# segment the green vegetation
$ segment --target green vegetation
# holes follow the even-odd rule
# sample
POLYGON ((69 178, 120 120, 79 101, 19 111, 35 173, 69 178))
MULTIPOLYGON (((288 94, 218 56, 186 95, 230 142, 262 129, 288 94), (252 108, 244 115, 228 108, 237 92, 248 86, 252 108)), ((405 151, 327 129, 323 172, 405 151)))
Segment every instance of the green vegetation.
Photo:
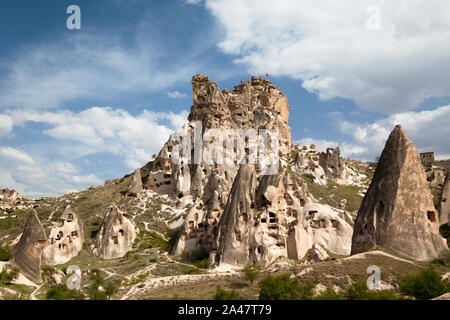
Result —
POLYGON ((46 292, 46 299, 49 300, 85 300, 85 296, 81 291, 74 289, 70 289, 65 285, 67 284, 60 284, 56 285, 46 292))
POLYGON ((344 296, 342 294, 338 293, 334 290, 331 288, 327 288, 326 290, 322 292, 317 296, 316 295, 315 300, 343 300, 344 298, 344 296))
POLYGON ((434 268, 430 267, 430 268, 423 270, 417 275, 407 275, 402 278, 400 282, 400 292, 405 295, 409 296, 414 297, 421 300, 434 298, 443 294, 450 291, 450 287, 448 283, 443 280, 441 276, 434 268))
POLYGON ((347 287, 343 295, 344 298, 348 300, 398 300, 399 298, 395 292, 391 290, 379 290, 377 291, 368 289, 368 288, 365 282, 360 281, 351 285, 347 287))
POLYGON ((117 292, 117 285, 110 281, 106 283, 104 278, 99 274, 94 274, 90 279, 94 282, 89 286, 88 291, 89 300, 108 300, 111 296, 117 292))
POLYGON ((8 246, 0 246, 0 261, 8 261, 10 258, 11 252, 11 248, 8 246))
POLYGON ((260 282, 260 289, 259 300, 310 300, 314 295, 314 289, 315 285, 310 282, 306 284, 301 284, 297 278, 290 278, 290 274, 285 274, 278 276, 274 276, 270 275, 268 276, 260 282))
POLYGON ((346 209, 353 212, 358 210, 362 201, 362 197, 357 193, 361 190, 359 187, 351 185, 341 185, 329 180, 326 186, 319 185, 313 182, 313 178, 308 175, 300 175, 305 180, 307 184, 308 190, 316 199, 320 199, 321 203, 329 205, 333 207, 338 207, 339 203, 342 199, 346 199, 346 209))
POLYGON ((9 229, 16 226, 17 222, 18 221, 14 218, 8 217, 8 218, 1 220, 0 221, 0 229, 9 229))
POLYGON ((101 222, 102 224, 102 219, 98 218, 96 218, 92 223, 93 226, 100 226, 101 222))
POLYGON ((186 260, 192 263, 199 268, 208 268, 209 266, 209 253, 206 249, 202 247, 202 248, 196 251, 192 250, 188 252, 183 252, 182 257, 186 260))
POLYGON ((259 276, 261 271, 261 267, 254 264, 248 264, 242 271, 246 280, 250 282, 250 285, 253 285, 253 283, 259 276))
POLYGON ((222 288, 219 284, 216 288, 216 292, 213 298, 215 300, 239 300, 241 299, 238 294, 237 291, 233 289, 231 290, 222 289, 222 288))
POLYGON ((10 284, 18 277, 19 271, 17 268, 10 268, 4 267, 2 271, 0 273, 0 286, 4 286, 5 285, 10 284))

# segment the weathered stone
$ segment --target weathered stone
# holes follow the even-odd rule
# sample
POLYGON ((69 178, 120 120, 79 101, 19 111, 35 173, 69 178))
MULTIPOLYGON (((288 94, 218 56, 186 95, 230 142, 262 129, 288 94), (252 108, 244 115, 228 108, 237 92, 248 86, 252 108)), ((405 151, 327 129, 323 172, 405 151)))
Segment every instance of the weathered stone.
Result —
POLYGON ((439 233, 439 220, 437 212, 434 207, 432 195, 427 184, 425 171, 422 165, 417 151, 414 145, 408 138, 399 124, 391 133, 379 160, 376 169, 373 179, 363 200, 356 219, 352 241, 352 254, 360 253, 378 246, 389 249, 397 253, 420 261, 429 260, 437 257, 441 251, 448 248, 445 240, 439 233))
POLYGON ((127 196, 138 196, 142 191, 143 190, 142 181, 140 169, 138 168, 133 175, 133 179, 131 184, 127 192, 127 196))
POLYGON ((70 206, 67 206, 65 210, 52 229, 49 236, 47 247, 44 249, 43 256, 44 261, 49 265, 56 265, 65 263, 79 254, 83 246, 83 242, 84 236, 82 223, 77 213, 72 210, 70 206))
POLYGON ((447 224, 449 224, 450 218, 450 172, 449 172, 446 177, 441 196, 439 202, 438 206, 439 216, 439 221, 440 225, 447 224))
POLYGON ((122 257, 132 248, 136 235, 136 231, 134 225, 127 214, 114 205, 112 205, 105 217, 94 239, 92 240, 91 247, 92 252, 103 259, 113 259, 122 257))
POLYGON ((288 234, 287 243, 287 251, 288 257, 299 260, 303 258, 307 252, 309 247, 308 242, 308 235, 304 228, 300 225, 295 225, 297 226, 292 227, 288 234))
POLYGON ((24 230, 20 239, 13 249, 11 254, 10 263, 16 266, 24 276, 25 276, 30 280, 36 283, 41 283, 42 281, 40 272, 41 260, 41 255, 47 241, 45 233, 41 223, 35 210, 32 210, 28 215, 24 230))
POLYGON ((310 262, 314 262, 316 263, 324 261, 329 258, 329 256, 325 249, 320 245, 316 243, 312 246, 311 251, 310 262))

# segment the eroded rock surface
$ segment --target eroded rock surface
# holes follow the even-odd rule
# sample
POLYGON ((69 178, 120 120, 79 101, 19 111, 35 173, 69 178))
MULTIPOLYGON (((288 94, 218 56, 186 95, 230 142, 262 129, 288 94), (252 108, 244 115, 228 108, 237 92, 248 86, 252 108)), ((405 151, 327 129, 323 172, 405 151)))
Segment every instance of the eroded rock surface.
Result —
POLYGON ((47 241, 45 233, 42 225, 35 210, 32 210, 28 215, 24 230, 18 242, 14 247, 11 254, 10 263, 16 266, 24 276, 25 276, 30 280, 36 283, 42 283, 41 273, 40 275, 41 258, 42 252, 46 245, 47 241))
POLYGON ((450 218, 450 172, 449 172, 446 177, 441 196, 439 202, 438 208, 439 214, 439 221, 440 225, 447 224, 449 224, 450 218))
POLYGON ((70 206, 67 206, 65 210, 52 229, 51 228, 47 246, 44 250, 43 255, 44 260, 47 264, 52 265, 62 264, 67 262, 74 257, 78 255, 82 248, 84 236, 82 223, 77 213, 72 210, 70 206))
POLYGON ((352 254, 360 253, 378 246, 389 249, 397 253, 420 261, 429 260, 437 257, 441 251, 448 248, 445 239, 439 234, 439 217, 433 203, 433 199, 427 183, 425 171, 420 161, 419 155, 414 145, 408 138, 399 124, 391 133, 379 160, 373 179, 363 200, 356 219, 352 241, 352 254))
POLYGON ((92 240, 91 247, 92 252, 103 259, 113 259, 122 257, 131 249, 136 237, 136 231, 133 223, 128 215, 113 204, 109 209, 103 221, 95 238, 92 240))
POLYGON ((141 170, 138 168, 133 175, 133 179, 129 189, 127 192, 127 196, 138 196, 140 192, 141 193, 143 189, 142 182, 141 174, 141 170))

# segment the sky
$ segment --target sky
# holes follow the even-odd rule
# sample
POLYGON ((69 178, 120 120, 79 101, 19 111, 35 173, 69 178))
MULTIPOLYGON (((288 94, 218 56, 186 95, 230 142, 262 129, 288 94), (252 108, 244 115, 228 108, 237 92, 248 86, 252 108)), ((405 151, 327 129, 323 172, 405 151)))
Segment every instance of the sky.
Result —
POLYGON ((450 158, 450 4, 448 0, 340 0, 175 0, 159 1, 137 0, 39 0, 3 0, 0 16, 0 187, 14 189, 24 195, 35 197, 62 195, 70 189, 81 190, 127 174, 151 160, 152 154, 157 154, 172 132, 184 124, 192 104, 191 77, 197 73, 206 74, 222 88, 231 89, 242 80, 249 80, 252 75, 265 75, 285 93, 289 101, 292 138, 298 144, 316 144, 319 150, 339 146, 344 157, 372 161, 379 155, 390 132, 396 124, 401 124, 420 152, 434 151, 438 160, 450 158), (66 22, 73 15, 66 10, 71 4, 80 7, 80 29, 69 29, 66 22))

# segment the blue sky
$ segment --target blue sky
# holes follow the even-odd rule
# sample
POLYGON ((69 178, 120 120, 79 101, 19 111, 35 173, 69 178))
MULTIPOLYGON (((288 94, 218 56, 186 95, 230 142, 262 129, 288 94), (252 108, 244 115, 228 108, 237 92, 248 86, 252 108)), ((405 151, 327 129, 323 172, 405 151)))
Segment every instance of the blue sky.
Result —
POLYGON ((39 1, 5 0, 0 15, 0 187, 8 187, 30 196, 62 195, 69 189, 81 190, 104 180, 122 176, 149 161, 152 154, 157 153, 172 131, 184 123, 192 103, 190 78, 196 73, 205 73, 222 88, 230 88, 253 75, 269 74, 272 81, 287 95, 291 109, 290 122, 293 140, 302 144, 314 143, 322 149, 339 145, 344 156, 372 161, 381 151, 388 134, 397 123, 401 123, 420 151, 435 151, 438 158, 450 158, 448 139, 450 132, 450 4, 446 1, 365 1, 348 0, 297 1, 182 0, 162 1, 123 0, 85 1, 43 0, 39 1), (67 6, 77 4, 81 10, 81 30, 66 29, 67 6))

